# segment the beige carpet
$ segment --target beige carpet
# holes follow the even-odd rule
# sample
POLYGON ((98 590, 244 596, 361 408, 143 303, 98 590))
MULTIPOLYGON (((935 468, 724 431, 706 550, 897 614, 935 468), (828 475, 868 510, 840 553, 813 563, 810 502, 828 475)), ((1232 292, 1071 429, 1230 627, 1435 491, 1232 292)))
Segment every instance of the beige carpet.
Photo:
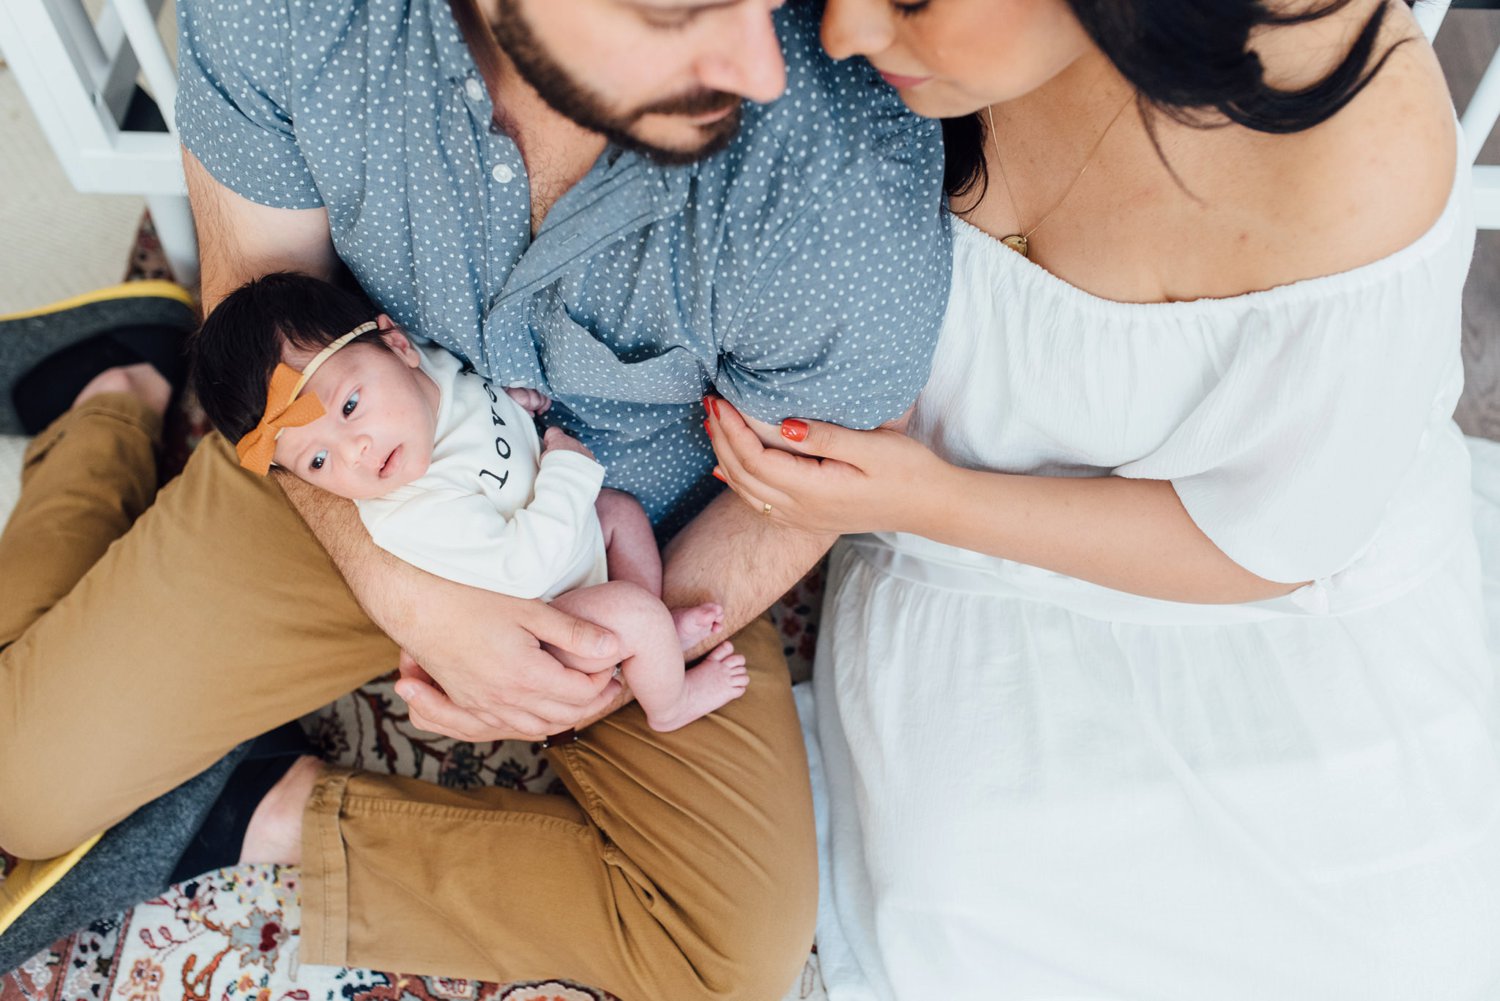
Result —
MULTIPOLYGON (((0 314, 20 311, 118 282, 124 277, 145 203, 141 196, 81 194, 72 189, 11 72, 0 60, 0 248, 0 314)), ((170 51, 175 52, 172 3, 166 3, 159 20, 170 51)), ((86 0, 86 6, 96 13, 103 0, 86 0)))

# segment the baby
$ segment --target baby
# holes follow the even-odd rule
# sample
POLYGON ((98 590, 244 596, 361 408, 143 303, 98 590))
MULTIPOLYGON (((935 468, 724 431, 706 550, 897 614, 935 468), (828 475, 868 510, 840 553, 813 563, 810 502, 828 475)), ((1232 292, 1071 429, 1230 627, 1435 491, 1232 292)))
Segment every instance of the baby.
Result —
MULTIPOLYGON (((650 524, 640 504, 630 495, 601 488, 604 471, 584 445, 554 427, 539 442, 534 420, 551 402, 533 389, 497 390, 446 350, 416 344, 385 315, 376 316, 362 298, 305 275, 272 274, 250 282, 226 298, 206 320, 194 343, 193 386, 211 422, 236 445, 243 466, 264 475, 273 463, 317 487, 354 501, 375 543, 410 564, 450 580, 523 598, 539 598, 615 632, 625 653, 619 669, 656 731, 677 729, 740 696, 749 682, 744 660, 726 641, 688 670, 682 652, 722 629, 722 607, 711 604, 669 611, 660 599, 663 569, 650 524)), ((553 650, 569 666, 598 669, 553 650)))

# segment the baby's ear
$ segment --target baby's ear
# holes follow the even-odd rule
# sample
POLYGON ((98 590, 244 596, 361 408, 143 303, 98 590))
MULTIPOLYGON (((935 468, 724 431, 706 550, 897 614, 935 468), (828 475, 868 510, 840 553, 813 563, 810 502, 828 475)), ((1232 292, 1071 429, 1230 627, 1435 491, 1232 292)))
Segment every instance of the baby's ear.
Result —
POLYGON ((383 341, 395 354, 412 367, 418 367, 421 358, 415 347, 402 329, 392 321, 388 315, 381 314, 375 319, 383 341))

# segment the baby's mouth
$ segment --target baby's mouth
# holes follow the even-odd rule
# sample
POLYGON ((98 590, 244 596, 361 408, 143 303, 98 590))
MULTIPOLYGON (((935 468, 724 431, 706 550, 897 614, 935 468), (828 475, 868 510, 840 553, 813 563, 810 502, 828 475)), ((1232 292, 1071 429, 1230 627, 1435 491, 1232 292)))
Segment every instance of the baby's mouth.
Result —
POLYGON ((386 458, 381 467, 378 474, 380 478, 387 478, 395 469, 404 446, 398 445, 386 458))

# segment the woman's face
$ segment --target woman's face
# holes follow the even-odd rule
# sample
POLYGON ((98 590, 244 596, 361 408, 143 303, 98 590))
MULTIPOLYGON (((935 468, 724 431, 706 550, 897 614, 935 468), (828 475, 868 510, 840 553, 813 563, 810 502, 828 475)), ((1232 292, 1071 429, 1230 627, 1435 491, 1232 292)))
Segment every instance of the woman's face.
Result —
POLYGON ((956 117, 1023 96, 1039 88, 1086 53, 1097 51, 1064 0, 828 0, 822 26, 822 41, 829 54, 837 60, 863 54, 875 66, 914 112, 929 117, 956 117))

